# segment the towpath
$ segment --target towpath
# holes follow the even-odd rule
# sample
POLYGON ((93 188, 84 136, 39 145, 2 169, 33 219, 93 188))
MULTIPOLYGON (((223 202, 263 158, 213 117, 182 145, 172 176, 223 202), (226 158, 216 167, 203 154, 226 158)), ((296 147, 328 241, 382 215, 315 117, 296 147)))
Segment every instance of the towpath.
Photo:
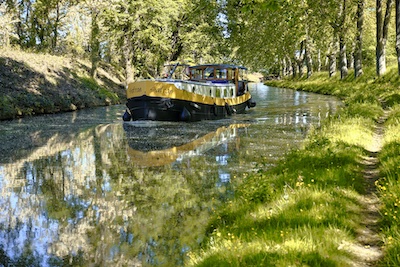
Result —
POLYGON ((368 153, 368 156, 362 158, 361 162, 363 166, 363 173, 366 183, 366 194, 361 197, 360 201, 363 211, 364 220, 357 232, 357 238, 358 244, 352 245, 352 250, 358 256, 359 261, 353 265, 359 267, 366 266, 377 266, 378 261, 382 258, 383 254, 381 249, 382 241, 379 235, 379 227, 378 223, 380 216, 379 211, 380 201, 377 195, 377 190, 375 182, 379 179, 379 158, 378 156, 382 148, 385 129, 384 124, 388 116, 389 112, 385 110, 384 115, 380 117, 375 126, 373 137, 369 147, 365 147, 368 153))

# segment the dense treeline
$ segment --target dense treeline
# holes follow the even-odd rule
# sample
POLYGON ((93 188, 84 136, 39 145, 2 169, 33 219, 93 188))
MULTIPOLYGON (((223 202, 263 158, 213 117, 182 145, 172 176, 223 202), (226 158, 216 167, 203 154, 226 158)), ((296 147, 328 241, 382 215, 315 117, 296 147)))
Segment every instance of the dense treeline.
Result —
POLYGON ((97 65, 103 61, 122 68, 128 81, 137 77, 153 77, 159 75, 164 64, 175 61, 191 63, 217 62, 240 62, 252 68, 281 75, 310 76, 314 72, 323 69, 329 70, 331 76, 340 71, 341 79, 348 75, 349 69, 353 69, 356 77, 362 74, 364 65, 376 65, 376 72, 378 76, 385 74, 387 61, 400 62, 400 1, 386 0, 291 0, 284 1, 272 0, 255 1, 251 0, 181 0, 177 1, 167 0, 88 0, 84 1, 68 0, 4 0, 0 6, 0 46, 16 46, 31 51, 48 52, 54 54, 68 54, 80 57, 90 58, 92 63, 92 76, 96 76, 97 65))
POLYGON ((217 1, 199 0, 192 1, 186 0, 173 1, 169 0, 114 0, 110 1, 96 0, 77 1, 73 0, 6 0, 0 4, 0 47, 17 46, 25 50, 90 58, 92 65, 92 75, 95 76, 98 64, 102 61, 122 68, 128 80, 140 76, 145 77, 158 75, 165 62, 180 60, 191 63, 203 61, 222 60, 223 46, 222 30, 218 18, 220 11, 217 1))
MULTIPOLYGON (((343 79, 348 75, 349 69, 353 69, 356 77, 361 76, 363 64, 372 65, 376 62, 376 71, 379 76, 386 72, 386 60, 394 61, 396 57, 395 50, 396 31, 393 17, 395 3, 391 0, 324 0, 258 1, 229 1, 228 9, 229 25, 232 38, 238 39, 241 44, 251 41, 252 45, 241 45, 237 52, 246 63, 271 70, 282 75, 303 75, 303 68, 307 70, 307 78, 315 71, 325 68, 332 77, 338 71, 343 79), (260 51, 256 55, 254 51, 260 51), (239 8, 240 12, 236 12, 239 8)), ((396 1, 396 10, 399 9, 399 1, 396 1)), ((398 10, 395 17, 398 22, 399 15, 398 10)), ((396 41, 396 47, 400 46, 396 41)))

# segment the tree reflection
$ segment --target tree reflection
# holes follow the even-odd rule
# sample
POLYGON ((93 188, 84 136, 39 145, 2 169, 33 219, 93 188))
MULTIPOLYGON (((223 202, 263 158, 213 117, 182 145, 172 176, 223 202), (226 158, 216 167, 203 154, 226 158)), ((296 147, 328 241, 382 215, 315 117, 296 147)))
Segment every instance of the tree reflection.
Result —
POLYGON ((133 125, 133 130, 128 133, 121 123, 103 125, 104 114, 95 114, 95 126, 87 124, 88 118, 93 119, 93 113, 86 113, 71 120, 66 117, 52 117, 51 124, 47 118, 42 118, 46 123, 36 126, 33 122, 33 130, 27 132, 26 124, 16 126, 12 136, 0 136, 0 140, 15 140, 15 146, 8 143, 0 149, 8 153, 0 156, 0 249, 0 263, 4 265, 37 266, 146 266, 150 265, 169 266, 183 265, 186 253, 196 247, 204 239, 210 214, 223 203, 234 195, 234 189, 248 172, 256 172, 271 165, 287 151, 299 144, 312 124, 318 126, 321 120, 335 109, 335 104, 328 105, 325 98, 312 105, 304 106, 309 99, 301 94, 294 97, 292 91, 266 90, 268 97, 258 102, 255 114, 243 114, 239 119, 253 124, 232 127, 225 123, 176 124, 133 125), (146 145, 143 140, 156 138, 146 145))
MULTIPOLYGON (((145 265, 182 265, 187 251, 202 240, 210 213, 221 202, 221 195, 227 194, 220 178, 220 164, 216 161, 214 156, 204 157, 193 156, 179 159, 176 163, 163 166, 143 167, 135 165, 127 152, 130 148, 123 128, 118 123, 90 128, 68 139, 64 136, 54 140, 45 150, 24 163, 17 173, 8 170, 19 168, 21 162, 5 165, 7 185, 3 185, 3 191, 9 191, 7 198, 3 192, 2 214, 9 213, 8 218, 2 215, 0 224, 3 229, 1 240, 2 247, 14 247, 14 251, 1 249, 1 262, 15 264, 21 261, 29 266, 39 266, 84 265, 91 264, 100 265, 119 264, 136 266, 145 265)), ((232 134, 233 129, 226 128, 220 135, 232 134)), ((221 153, 227 153, 226 146, 221 148, 221 153)), ((215 133, 210 140, 216 140, 215 133)), ((202 145, 208 143, 204 139, 202 145)))

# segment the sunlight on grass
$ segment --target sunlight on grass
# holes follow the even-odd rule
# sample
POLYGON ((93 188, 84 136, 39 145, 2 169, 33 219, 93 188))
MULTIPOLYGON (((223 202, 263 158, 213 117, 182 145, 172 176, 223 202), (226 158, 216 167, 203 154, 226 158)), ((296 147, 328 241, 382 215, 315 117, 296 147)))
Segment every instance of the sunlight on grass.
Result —
POLYGON ((372 129, 373 125, 373 121, 363 118, 356 117, 332 122, 328 125, 326 125, 325 130, 322 134, 332 142, 344 142, 351 145, 360 146, 364 148, 368 147, 371 142, 373 137, 373 133, 372 129))
POLYGON ((332 196, 326 192, 317 190, 316 191, 304 188, 300 190, 290 190, 290 192, 285 192, 282 197, 277 200, 266 206, 261 206, 255 211, 249 214, 250 216, 249 220, 260 221, 269 220, 282 214, 288 217, 292 217, 293 215, 297 215, 302 213, 306 214, 306 213, 315 219, 318 220, 327 215, 320 212, 324 209, 329 205, 328 203, 332 200, 332 196), (289 211, 292 214, 288 214, 289 211), (306 206, 311 204, 311 206, 306 206))
POLYGON ((264 266, 346 266, 348 261, 351 256, 351 250, 343 244, 351 244, 351 240, 348 232, 333 227, 312 229, 311 227, 298 227, 297 229, 281 233, 282 239, 280 242, 268 241, 264 239, 255 238, 249 242, 243 242, 239 239, 234 240, 223 238, 216 232, 212 239, 212 245, 208 250, 204 250, 199 254, 190 253, 187 262, 187 266, 259 266, 260 262, 264 266))
POLYGON ((388 126, 385 131, 384 142, 386 144, 397 141, 398 142, 400 142, 400 125, 390 125, 392 126, 388 126))

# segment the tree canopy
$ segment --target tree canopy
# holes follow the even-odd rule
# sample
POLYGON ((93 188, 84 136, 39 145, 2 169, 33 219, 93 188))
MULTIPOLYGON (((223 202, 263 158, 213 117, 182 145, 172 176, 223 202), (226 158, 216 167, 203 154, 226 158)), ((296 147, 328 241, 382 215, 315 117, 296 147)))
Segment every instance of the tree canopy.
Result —
POLYGON ((4 0, 0 6, 0 47, 17 46, 25 50, 76 56, 91 59, 92 65, 92 76, 96 76, 97 65, 103 62, 111 64, 123 71, 127 80, 143 77, 155 77, 160 75, 164 64, 178 61, 192 64, 217 62, 243 64, 255 70, 260 70, 278 75, 309 75, 324 68, 333 76, 339 71, 342 78, 347 77, 349 69, 354 68, 356 77, 362 74, 362 66, 376 64, 377 75, 382 75, 385 71, 387 61, 394 62, 397 57, 395 47, 397 36, 395 17, 398 21, 398 1, 388 0, 287 0, 283 1, 273 0, 132 0, 86 0, 82 1, 68 0, 4 0))

